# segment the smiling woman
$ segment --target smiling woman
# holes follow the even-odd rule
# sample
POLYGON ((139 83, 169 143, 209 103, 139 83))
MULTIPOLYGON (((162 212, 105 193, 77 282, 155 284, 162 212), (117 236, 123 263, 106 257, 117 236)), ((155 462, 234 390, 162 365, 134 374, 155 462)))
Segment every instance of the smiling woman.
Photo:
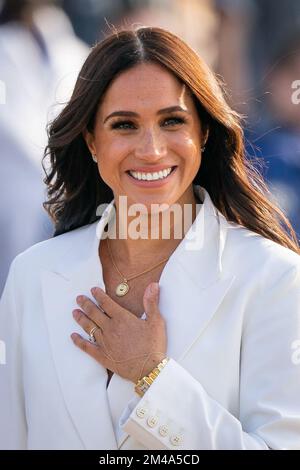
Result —
MULTIPOLYGON (((195 104, 187 87, 165 68, 151 62, 140 64, 124 72, 115 79, 106 91, 97 112, 93 131, 85 131, 85 138, 91 154, 97 155, 99 173, 104 181, 113 191, 119 215, 118 199, 121 195, 127 196, 129 204, 139 203, 149 210, 149 220, 154 212, 150 210, 151 205, 164 203, 171 206, 175 203, 181 205, 185 204, 196 205, 196 200, 190 183, 198 172, 201 160, 201 142, 207 139, 206 135, 202 135, 201 125, 195 104)), ((150 249, 154 258, 162 259, 163 254, 168 255, 175 245, 157 240, 151 240, 150 233, 145 246, 145 240, 132 240, 128 239, 123 242, 118 241, 113 244, 114 252, 121 252, 123 258, 118 260, 121 264, 127 251, 126 263, 139 257, 139 263, 143 263, 139 254, 150 249)), ((148 225, 148 219, 143 219, 148 225)))
POLYGON ((45 206, 56 225, 55 237, 31 248, 17 257, 12 264, 0 305, 0 332, 7 349, 7 364, 0 374, 0 448, 22 449, 300 449, 300 375, 294 347, 300 336, 300 269, 299 246, 292 227, 280 209, 268 200, 268 190, 259 174, 245 155, 240 117, 227 105, 215 75, 191 48, 175 35, 160 28, 144 27, 114 33, 93 48, 78 77, 71 100, 49 127, 49 142, 44 156, 50 160, 45 180, 49 197, 45 206), (136 206, 142 215, 136 223, 136 206), (191 216, 185 218, 187 207, 191 216))
POLYGON ((163 202, 171 206, 175 202, 196 203, 190 183, 198 172, 201 159, 201 141, 207 138, 202 134, 200 121, 195 104, 187 87, 164 67, 150 62, 140 64, 125 71, 115 79, 106 91, 97 112, 93 131, 85 131, 85 138, 91 154, 97 155, 99 171, 103 180, 112 190, 117 202, 120 195, 126 195, 130 203, 139 203, 147 205, 163 202))

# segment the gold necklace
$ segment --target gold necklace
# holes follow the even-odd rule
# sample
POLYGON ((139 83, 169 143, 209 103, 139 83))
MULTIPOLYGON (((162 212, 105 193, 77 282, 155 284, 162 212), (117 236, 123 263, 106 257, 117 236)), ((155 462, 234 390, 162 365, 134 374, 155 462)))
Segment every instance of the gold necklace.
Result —
POLYGON ((154 266, 136 275, 125 278, 123 274, 119 271, 118 267, 117 267, 112 254, 109 243, 109 239, 107 236, 107 244, 109 255, 110 257, 114 267, 119 274, 123 280, 116 288, 116 295, 121 297, 122 296, 126 295, 128 293, 129 289, 128 281, 129 281, 148 272, 152 270, 161 264, 168 260, 169 257, 163 260, 154 266))

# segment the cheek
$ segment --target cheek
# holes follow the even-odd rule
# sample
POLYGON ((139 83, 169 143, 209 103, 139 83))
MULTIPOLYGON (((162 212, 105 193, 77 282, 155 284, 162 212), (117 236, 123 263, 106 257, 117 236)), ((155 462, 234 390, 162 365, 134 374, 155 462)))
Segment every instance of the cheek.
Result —
POLYGON ((202 154, 201 155, 200 138, 194 136, 189 133, 187 133, 181 141, 181 146, 180 153, 183 159, 184 173, 185 177, 189 179, 194 178, 196 174, 197 174, 201 164, 202 154))
POLYGON ((182 156, 186 160, 195 165, 200 163, 201 159, 201 154, 200 139, 194 136, 189 133, 184 133, 186 134, 182 135, 177 139, 176 146, 178 154, 182 156))
POLYGON ((128 143, 125 139, 121 139, 117 137, 109 138, 101 137, 96 141, 97 154, 99 157, 99 163, 101 174, 107 176, 111 181, 113 174, 118 175, 116 167, 122 164, 122 162, 128 154, 130 150, 128 143))
POLYGON ((104 133, 102 134, 100 133, 97 137, 96 142, 96 146, 99 152, 99 155, 118 155, 124 153, 128 147, 128 142, 126 139, 118 137, 119 136, 109 136, 104 133))
POLYGON ((194 139, 194 138, 189 136, 189 137, 186 138, 186 142, 185 143, 187 148, 190 152, 191 154, 195 155, 199 155, 200 153, 200 145, 199 141, 194 139))

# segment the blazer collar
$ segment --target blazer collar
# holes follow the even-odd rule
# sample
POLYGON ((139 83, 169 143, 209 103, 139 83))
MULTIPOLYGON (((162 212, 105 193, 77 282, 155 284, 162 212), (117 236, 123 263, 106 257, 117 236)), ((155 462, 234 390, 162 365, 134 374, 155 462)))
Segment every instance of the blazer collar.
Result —
MULTIPOLYGON (((183 264, 188 271, 193 270, 196 275, 195 280, 198 285, 205 287, 221 276, 222 270, 222 257, 228 228, 234 228, 234 225, 229 223, 221 213, 215 208, 207 191, 199 185, 194 185, 194 193, 201 202, 197 208, 197 215, 192 225, 181 242, 171 256, 166 266, 176 260, 183 264), (196 263, 189 263, 201 254, 202 261, 209 260, 205 266, 205 270, 200 270, 196 263)), ((102 267, 100 263, 98 254, 99 244, 103 235, 106 225, 114 219, 115 215, 115 201, 113 199, 104 210, 100 220, 88 226, 83 227, 77 230, 78 234, 84 233, 84 241, 79 235, 77 238, 78 245, 74 245, 72 241, 62 257, 56 263, 54 270, 73 282, 78 282, 81 286, 83 274, 82 270, 88 271, 89 275, 96 279, 99 285, 99 278, 103 283, 102 271, 102 267)), ((68 235, 72 235, 71 231, 68 235)))
MULTIPOLYGON (((97 285, 105 290, 100 262, 98 255, 99 241, 106 225, 114 216, 114 199, 109 205, 99 221, 86 228, 78 229, 75 239, 69 239, 68 248, 64 257, 55 269, 44 271, 42 280, 44 303, 53 355, 66 405, 85 447, 89 449, 113 449, 121 446, 128 436, 118 425, 121 412, 135 395, 132 383, 114 374, 106 391, 107 372, 105 368, 76 348, 70 339, 70 334, 74 331, 82 332, 73 319, 71 313, 76 306, 75 300, 78 293, 91 297, 90 288, 97 285)), ((181 362, 195 342, 200 340, 206 327, 220 306, 235 277, 224 272, 222 260, 228 228, 232 226, 226 220, 215 208, 207 191, 199 186, 194 186, 195 193, 203 203, 199 208, 195 221, 164 267, 159 283, 160 287, 159 308, 166 321, 168 341, 167 354, 175 360, 181 362)))

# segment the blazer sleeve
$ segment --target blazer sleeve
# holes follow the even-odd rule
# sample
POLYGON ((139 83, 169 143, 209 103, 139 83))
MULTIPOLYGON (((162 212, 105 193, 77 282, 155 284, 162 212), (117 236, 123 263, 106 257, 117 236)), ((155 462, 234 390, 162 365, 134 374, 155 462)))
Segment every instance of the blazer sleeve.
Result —
POLYGON ((242 341, 240 364, 240 411, 238 416, 234 416, 209 395, 198 381, 178 363, 172 357, 142 398, 124 411, 119 423, 127 433, 150 449, 197 450, 209 450, 300 449, 300 355, 295 348, 300 347, 300 269, 294 266, 280 276, 255 302, 254 308, 249 309, 245 318, 242 341))
POLYGON ((3 293, 0 302, 0 337, 2 355, 0 365, 0 449, 4 450, 17 449, 26 449, 27 445, 27 435, 23 389, 21 350, 20 332, 21 331, 17 316, 17 311, 16 304, 18 296, 18 286, 16 280, 15 266, 17 258, 15 258, 11 265, 3 293))

